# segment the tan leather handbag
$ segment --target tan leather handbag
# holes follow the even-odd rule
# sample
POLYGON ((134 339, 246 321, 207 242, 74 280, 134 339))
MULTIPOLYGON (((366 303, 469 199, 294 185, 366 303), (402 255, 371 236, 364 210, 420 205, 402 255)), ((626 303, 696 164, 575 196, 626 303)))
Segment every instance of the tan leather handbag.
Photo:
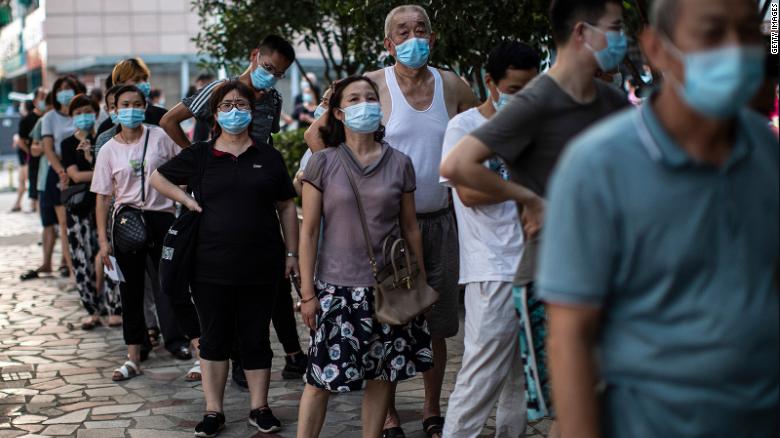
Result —
POLYGON ((404 325, 419 315, 427 311, 439 298, 438 292, 431 288, 420 271, 416 257, 412 256, 404 239, 392 236, 386 237, 383 243, 383 251, 385 266, 380 269, 377 265, 370 238, 364 210, 358 189, 344 156, 345 151, 339 150, 339 156, 354 194, 358 209, 370 266, 375 280, 375 316, 378 321, 392 325, 404 325))

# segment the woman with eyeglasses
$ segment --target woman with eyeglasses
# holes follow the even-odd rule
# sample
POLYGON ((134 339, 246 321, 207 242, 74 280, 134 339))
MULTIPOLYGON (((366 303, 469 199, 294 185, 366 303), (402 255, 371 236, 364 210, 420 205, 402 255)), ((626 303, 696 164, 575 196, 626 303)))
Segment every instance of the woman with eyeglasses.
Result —
POLYGON ((214 138, 207 142, 196 143, 159 168, 152 178, 152 184, 161 194, 201 214, 194 253, 191 283, 192 296, 201 322, 202 334, 200 340, 202 382, 207 411, 195 430, 195 436, 213 437, 224 427, 223 396, 228 370, 228 363, 234 338, 239 339, 241 363, 245 371, 251 396, 249 424, 266 433, 280 430, 281 424, 272 413, 267 401, 272 354, 269 329, 280 279, 298 274, 297 250, 298 228, 293 186, 280 153, 267 144, 255 141, 249 134, 255 95, 251 88, 238 80, 229 80, 213 91, 209 105, 215 121, 214 138), (197 200, 181 189, 183 184, 202 194, 197 200))
MULTIPOLYGON (((140 374, 140 362, 151 348, 143 309, 145 270, 148 257, 155 266, 160 262, 163 238, 174 220, 175 204, 157 192, 149 183, 151 174, 158 166, 174 157, 181 150, 159 127, 142 124, 147 103, 145 96, 137 87, 131 85, 120 88, 115 94, 118 122, 123 129, 104 145, 96 159, 91 186, 92 192, 96 193, 96 219, 100 248, 99 257, 110 270, 114 267, 109 255, 114 254, 116 262, 124 277, 124 282, 120 283, 120 292, 123 309, 123 336, 128 348, 128 360, 114 372, 112 379, 118 381, 130 379, 140 374), (109 242, 108 213, 113 196, 114 216, 127 214, 122 220, 114 220, 112 242, 117 243, 117 224, 127 223, 137 211, 142 217, 146 240, 139 249, 123 251, 121 247, 112 248, 109 242)), ((182 312, 177 314, 177 323, 196 346, 200 328, 194 308, 188 313, 182 312)))

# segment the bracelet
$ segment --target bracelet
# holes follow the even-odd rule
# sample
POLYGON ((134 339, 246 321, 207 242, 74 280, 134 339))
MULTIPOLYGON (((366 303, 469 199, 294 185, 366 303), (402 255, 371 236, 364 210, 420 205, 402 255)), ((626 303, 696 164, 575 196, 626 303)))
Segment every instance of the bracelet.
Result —
POLYGON ((300 302, 302 304, 306 303, 310 301, 311 301, 316 298, 316 295, 313 296, 307 299, 301 299, 300 302))
POLYGON ((297 258, 298 257, 298 253, 297 252, 289 251, 286 253, 286 257, 293 257, 297 258))

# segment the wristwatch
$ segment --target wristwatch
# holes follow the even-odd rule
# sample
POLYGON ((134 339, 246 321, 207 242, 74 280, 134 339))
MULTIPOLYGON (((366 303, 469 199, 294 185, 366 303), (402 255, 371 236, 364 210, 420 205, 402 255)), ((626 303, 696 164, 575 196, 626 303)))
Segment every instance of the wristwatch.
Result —
POLYGON ((289 251, 286 253, 286 257, 292 257, 296 258, 298 257, 298 253, 296 252, 289 251))

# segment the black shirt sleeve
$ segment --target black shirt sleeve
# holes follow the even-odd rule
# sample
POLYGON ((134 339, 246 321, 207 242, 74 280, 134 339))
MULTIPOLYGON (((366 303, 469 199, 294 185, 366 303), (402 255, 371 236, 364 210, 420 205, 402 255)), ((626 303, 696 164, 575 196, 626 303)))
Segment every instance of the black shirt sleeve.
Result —
POLYGON ((273 158, 271 161, 272 165, 272 171, 276 182, 275 193, 275 201, 285 201, 293 198, 297 196, 297 194, 292 183, 290 176, 287 171, 284 161, 280 153, 271 147, 268 147, 272 150, 273 158))
POLYGON ((30 134, 37 121, 39 117, 35 113, 31 113, 26 116, 20 121, 19 125, 18 134, 20 138, 30 141, 30 134))
POLYGON ((198 161, 201 154, 202 156, 202 148, 208 146, 208 143, 197 143, 192 146, 184 149, 175 157, 159 167, 157 171, 163 176, 175 185, 188 185, 198 172, 198 161))
POLYGON ((108 130, 115 125, 112 122, 110 117, 109 117, 100 124, 97 130, 97 136, 108 130))
POLYGON ((153 105, 149 105, 145 113, 145 118, 144 123, 150 124, 152 125, 159 126, 160 122, 162 118, 167 112, 167 110, 153 105))
POLYGON ((80 141, 74 137, 76 136, 70 136, 63 140, 61 144, 61 160, 62 164, 65 169, 72 165, 77 165, 77 148, 80 141))

